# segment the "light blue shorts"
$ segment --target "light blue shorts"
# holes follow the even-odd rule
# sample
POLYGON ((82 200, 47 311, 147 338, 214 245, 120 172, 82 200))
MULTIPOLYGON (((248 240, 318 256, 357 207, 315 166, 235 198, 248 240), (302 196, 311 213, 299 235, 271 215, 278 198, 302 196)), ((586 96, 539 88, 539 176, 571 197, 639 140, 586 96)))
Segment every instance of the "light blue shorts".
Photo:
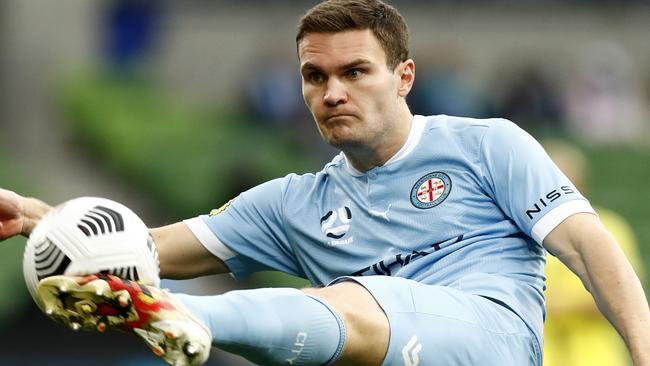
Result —
POLYGON ((522 320, 510 310, 488 299, 452 288, 441 286, 427 285, 403 278, 384 276, 369 276, 367 277, 342 277, 332 282, 354 281, 365 287, 369 291, 386 314, 390 325, 390 338, 388 350, 382 366, 418 366, 450 365, 467 366, 474 365, 487 366, 491 365, 508 366, 541 365, 541 353, 534 336, 522 320))

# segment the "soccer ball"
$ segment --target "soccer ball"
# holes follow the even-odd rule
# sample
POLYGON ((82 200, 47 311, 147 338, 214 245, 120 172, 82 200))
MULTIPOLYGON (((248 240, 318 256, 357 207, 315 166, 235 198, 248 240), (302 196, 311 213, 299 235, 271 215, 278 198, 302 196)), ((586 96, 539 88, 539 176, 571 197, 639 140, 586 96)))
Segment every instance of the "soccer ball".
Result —
POLYGON ((156 248, 147 227, 135 213, 120 203, 103 198, 91 197, 81 197, 63 203, 55 208, 38 223, 27 241, 23 259, 23 271, 28 290, 38 305, 41 306, 36 296, 36 289, 39 281, 47 277, 57 275, 85 275, 101 273, 107 273, 146 284, 160 286, 159 262, 156 248))

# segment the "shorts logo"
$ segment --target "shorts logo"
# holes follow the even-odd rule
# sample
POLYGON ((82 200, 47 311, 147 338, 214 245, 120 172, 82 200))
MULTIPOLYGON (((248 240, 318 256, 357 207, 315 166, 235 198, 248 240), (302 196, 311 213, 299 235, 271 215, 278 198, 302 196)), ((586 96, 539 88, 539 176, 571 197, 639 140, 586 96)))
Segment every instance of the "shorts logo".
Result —
POLYGON ((415 334, 408 342, 402 350, 402 354, 405 366, 417 366, 419 363, 419 353, 422 348, 422 344, 418 342, 417 336, 415 334))
POLYGON ((450 177, 446 174, 441 172, 432 172, 422 177, 416 182, 411 191, 410 198, 412 204, 416 207, 422 209, 428 209, 436 206, 443 202, 448 196, 451 190, 452 185, 450 177))
POLYGON ((347 233, 350 228, 349 224, 352 218, 352 214, 350 208, 346 206, 344 206, 337 209, 329 211, 320 219, 321 229, 324 234, 329 238, 335 239, 341 239, 347 233))

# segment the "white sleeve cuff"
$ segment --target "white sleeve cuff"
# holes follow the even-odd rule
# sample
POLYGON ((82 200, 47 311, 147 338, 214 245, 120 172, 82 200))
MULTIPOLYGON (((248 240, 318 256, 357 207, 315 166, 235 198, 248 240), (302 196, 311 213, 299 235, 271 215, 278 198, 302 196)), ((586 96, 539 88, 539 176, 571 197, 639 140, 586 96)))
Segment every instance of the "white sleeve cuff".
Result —
POLYGON ((568 217, 576 213, 582 213, 580 212, 596 214, 595 210, 591 206, 587 200, 573 200, 561 204, 553 209, 541 218, 532 228, 532 238, 537 242, 541 244, 547 235, 557 226, 568 217))
POLYGON ((207 250, 220 259, 225 262, 227 260, 235 256, 237 254, 231 250, 217 237, 200 217, 197 217, 189 219, 183 221, 201 243, 207 250))

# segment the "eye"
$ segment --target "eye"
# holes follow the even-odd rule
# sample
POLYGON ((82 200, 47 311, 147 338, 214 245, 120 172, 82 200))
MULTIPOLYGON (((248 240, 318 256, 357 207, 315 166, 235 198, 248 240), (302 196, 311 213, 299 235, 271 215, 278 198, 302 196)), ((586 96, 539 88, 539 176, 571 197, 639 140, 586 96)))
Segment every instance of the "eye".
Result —
POLYGON ((352 79, 357 79, 361 77, 363 73, 364 72, 360 69, 357 68, 353 68, 346 71, 346 76, 352 79))
POLYGON ((310 72, 307 76, 307 80, 312 83, 317 84, 323 82, 325 79, 324 75, 322 73, 318 72, 310 72))

